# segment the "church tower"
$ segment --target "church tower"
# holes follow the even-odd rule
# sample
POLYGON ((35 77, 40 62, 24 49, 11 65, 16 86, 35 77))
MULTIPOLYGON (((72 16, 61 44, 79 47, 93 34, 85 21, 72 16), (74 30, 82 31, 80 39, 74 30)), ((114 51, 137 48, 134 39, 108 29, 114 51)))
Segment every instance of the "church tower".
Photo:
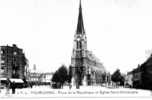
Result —
POLYGON ((79 9, 78 20, 77 25, 76 32, 74 36, 74 43, 72 55, 71 59, 71 63, 70 70, 72 74, 73 83, 76 85, 76 89, 77 87, 78 89, 81 84, 82 86, 85 80, 86 70, 87 66, 86 62, 87 64, 87 40, 84 27, 83 20, 82 9, 81 4, 81 0, 80 0, 79 9))

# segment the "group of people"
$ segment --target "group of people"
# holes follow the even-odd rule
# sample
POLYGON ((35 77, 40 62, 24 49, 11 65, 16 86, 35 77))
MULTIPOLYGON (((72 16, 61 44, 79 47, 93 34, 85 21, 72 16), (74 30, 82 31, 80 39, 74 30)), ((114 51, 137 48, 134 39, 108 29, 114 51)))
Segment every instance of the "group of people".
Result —
POLYGON ((12 89, 12 94, 15 94, 16 85, 14 81, 12 82, 8 79, 7 78, 6 84, 7 94, 9 94, 9 90, 12 89))

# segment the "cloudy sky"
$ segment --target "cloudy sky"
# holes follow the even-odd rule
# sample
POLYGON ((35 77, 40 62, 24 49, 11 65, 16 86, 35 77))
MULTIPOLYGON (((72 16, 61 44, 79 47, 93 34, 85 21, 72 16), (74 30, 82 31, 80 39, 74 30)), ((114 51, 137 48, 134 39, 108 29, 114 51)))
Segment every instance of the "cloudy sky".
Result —
MULTIPOLYGON (((56 70, 62 64, 69 66, 71 59, 73 44, 74 35, 76 30, 77 20, 78 14, 79 0, 0 0, 0 45, 12 45, 13 43, 18 45, 18 47, 23 48, 27 58, 29 59, 30 68, 32 68, 35 63, 38 71, 51 72, 56 70)), ((123 72, 129 71, 138 66, 136 65, 143 63, 148 57, 152 50, 152 38, 151 40, 152 32, 152 0, 82 0, 82 4, 84 21, 84 25, 86 32, 88 43, 88 50, 91 50, 100 60, 104 65, 107 70, 111 72, 118 68, 123 72)))

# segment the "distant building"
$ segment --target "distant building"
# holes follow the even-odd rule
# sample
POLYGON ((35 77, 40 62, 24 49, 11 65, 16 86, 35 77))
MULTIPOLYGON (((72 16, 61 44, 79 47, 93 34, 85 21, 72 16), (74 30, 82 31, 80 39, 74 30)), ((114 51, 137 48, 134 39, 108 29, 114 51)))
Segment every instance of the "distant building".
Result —
POLYGON ((26 66, 27 62, 26 64, 27 58, 26 60, 25 54, 24 54, 22 49, 17 47, 14 43, 13 46, 0 46, 0 71, 1 69, 0 74, 0 78, 11 78, 24 79, 25 77, 25 72, 26 66))
POLYGON ((28 76, 29 76, 28 80, 27 81, 33 85, 49 85, 51 82, 51 78, 52 80, 53 73, 44 73, 34 72, 30 72, 28 76))
POLYGON ((31 72, 30 72, 28 76, 28 80, 27 81, 32 84, 35 85, 41 84, 40 83, 40 79, 41 73, 31 72))
POLYGON ((41 76, 41 80, 40 81, 44 83, 51 83, 51 80, 53 76, 53 73, 42 73, 41 76))

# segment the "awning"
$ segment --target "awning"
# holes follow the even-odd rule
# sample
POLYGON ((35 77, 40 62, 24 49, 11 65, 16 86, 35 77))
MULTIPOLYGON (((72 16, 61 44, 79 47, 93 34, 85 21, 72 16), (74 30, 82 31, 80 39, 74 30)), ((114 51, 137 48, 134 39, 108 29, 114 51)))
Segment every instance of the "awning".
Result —
POLYGON ((11 82, 19 83, 23 83, 25 82, 21 79, 10 79, 11 82))
POLYGON ((7 80, 7 78, 0 78, 0 80, 7 80))

